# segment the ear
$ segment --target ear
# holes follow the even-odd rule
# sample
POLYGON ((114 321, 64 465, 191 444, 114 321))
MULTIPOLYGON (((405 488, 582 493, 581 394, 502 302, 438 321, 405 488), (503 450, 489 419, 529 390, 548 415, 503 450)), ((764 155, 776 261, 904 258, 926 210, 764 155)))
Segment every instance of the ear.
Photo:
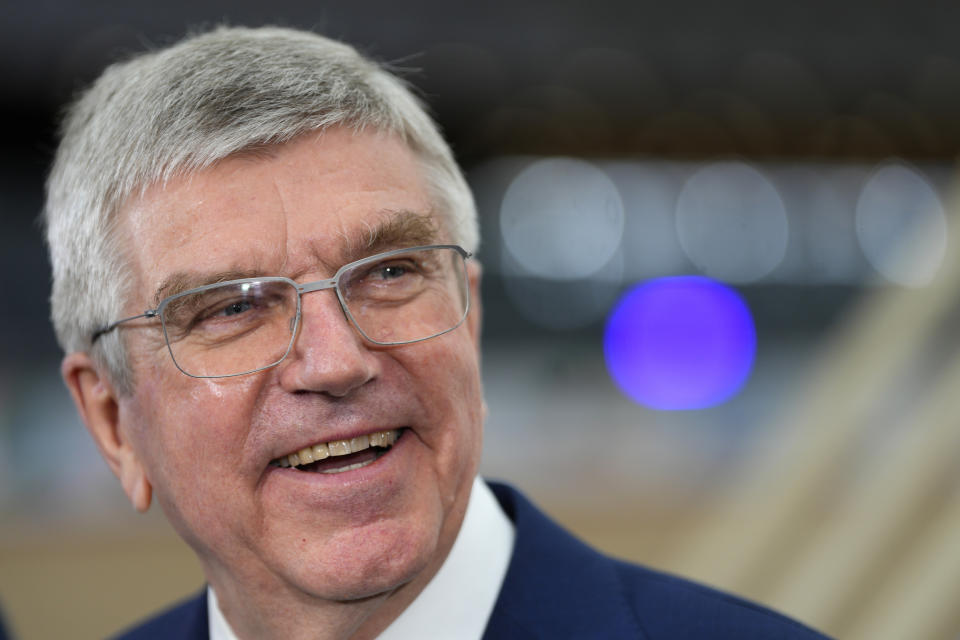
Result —
POLYGON ((471 260, 467 262, 467 272, 469 288, 470 304, 470 308, 466 320, 469 330, 478 351, 480 347, 480 339, 482 319, 482 306, 480 292, 480 287, 482 276, 482 268, 479 262, 471 260))
POLYGON ((61 373, 81 417, 102 455, 113 472, 119 479, 125 492, 137 511, 144 512, 149 508, 152 496, 152 488, 139 458, 128 435, 127 425, 121 424, 118 396, 107 378, 99 369, 87 353, 77 352, 65 356, 61 368, 61 373))

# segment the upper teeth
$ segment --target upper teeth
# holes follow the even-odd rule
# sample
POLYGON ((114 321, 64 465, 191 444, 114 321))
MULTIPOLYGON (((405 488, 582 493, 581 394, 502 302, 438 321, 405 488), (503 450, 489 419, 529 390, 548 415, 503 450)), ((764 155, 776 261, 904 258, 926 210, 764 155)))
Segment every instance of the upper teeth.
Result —
POLYGON ((307 464, 325 459, 329 457, 346 455, 364 450, 371 446, 388 447, 394 444, 398 436, 398 430, 385 430, 345 440, 335 440, 306 447, 294 453, 284 456, 273 461, 278 466, 287 467, 307 464))

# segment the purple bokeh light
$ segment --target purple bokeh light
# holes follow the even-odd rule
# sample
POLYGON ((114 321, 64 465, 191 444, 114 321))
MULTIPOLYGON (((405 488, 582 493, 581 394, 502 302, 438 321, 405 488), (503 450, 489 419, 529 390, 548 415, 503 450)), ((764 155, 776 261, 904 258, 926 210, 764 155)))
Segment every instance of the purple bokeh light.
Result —
POLYGON ((756 332, 751 312, 739 294, 728 286, 701 276, 680 276, 653 280, 632 288, 621 297, 608 318, 604 338, 604 350, 607 368, 612 378, 627 396, 642 405, 661 410, 686 410, 707 408, 724 402, 738 392, 749 377, 756 350, 756 332))

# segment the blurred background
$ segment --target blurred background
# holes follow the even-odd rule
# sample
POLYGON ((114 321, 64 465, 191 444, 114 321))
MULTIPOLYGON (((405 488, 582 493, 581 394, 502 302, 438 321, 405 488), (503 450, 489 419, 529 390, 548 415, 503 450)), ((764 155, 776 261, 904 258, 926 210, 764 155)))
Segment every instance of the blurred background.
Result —
POLYGON ((603 550, 744 594, 843 638, 955 638, 960 632, 960 551, 953 542, 960 532, 960 355, 956 338, 960 275, 955 163, 960 137, 960 6, 946 3, 810 2, 495 2, 456 7, 446 2, 170 2, 145 6, 117 1, 6 3, 0 23, 0 107, 5 128, 0 174, 0 260, 5 308, 0 323, 0 603, 16 638, 102 637, 203 585, 198 566, 157 512, 135 516, 78 420, 57 372, 60 355, 47 320, 48 267, 36 220, 60 108, 111 60, 179 39, 188 29, 221 23, 298 25, 341 38, 403 70, 429 103, 475 188, 481 218, 485 324, 484 373, 489 410, 483 474, 515 483, 564 524, 603 550))

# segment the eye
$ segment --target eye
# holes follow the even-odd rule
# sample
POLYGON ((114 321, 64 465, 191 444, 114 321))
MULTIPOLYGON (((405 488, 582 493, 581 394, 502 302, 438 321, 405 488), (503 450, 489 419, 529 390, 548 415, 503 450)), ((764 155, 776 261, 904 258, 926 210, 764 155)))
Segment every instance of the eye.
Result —
POLYGON ((408 270, 404 265, 396 264, 387 264, 379 266, 375 274, 384 280, 397 279, 407 274, 408 270))
POLYGON ((252 303, 248 300, 242 300, 233 302, 210 314, 210 317, 223 316, 228 317, 244 313, 252 308, 252 303))

